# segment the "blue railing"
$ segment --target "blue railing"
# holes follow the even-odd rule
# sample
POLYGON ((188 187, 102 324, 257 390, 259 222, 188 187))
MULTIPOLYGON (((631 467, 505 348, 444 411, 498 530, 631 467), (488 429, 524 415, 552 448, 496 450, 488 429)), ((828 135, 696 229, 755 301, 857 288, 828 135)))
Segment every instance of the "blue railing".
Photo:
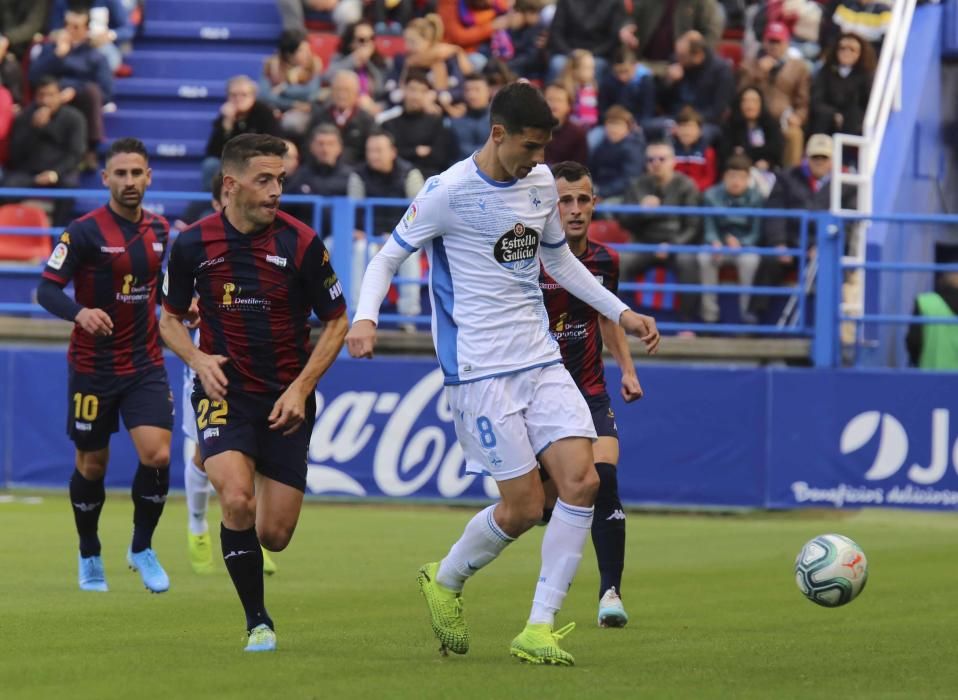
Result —
MULTIPOLYGON (((842 313, 841 292, 845 275, 852 270, 892 273, 922 271, 927 273, 958 270, 958 265, 878 261, 856 262, 844 259, 849 225, 865 217, 837 216, 825 212, 761 209, 729 209, 662 207, 649 209, 631 205, 599 206, 599 215, 664 216, 724 216, 789 219, 799 224, 799 246, 792 248, 743 247, 735 248, 706 245, 613 244, 622 253, 710 254, 730 257, 743 254, 795 258, 798 278, 794 286, 771 287, 723 284, 713 285, 624 281, 620 285, 621 292, 744 294, 786 298, 789 312, 774 324, 662 322, 658 325, 665 332, 689 330, 721 335, 740 334, 811 338, 813 361, 816 366, 836 366, 841 363, 840 324, 846 322, 861 324, 958 323, 958 319, 917 318, 901 313, 881 313, 869 308, 862 316, 842 313), (808 252, 814 246, 814 257, 808 252)), ((347 293, 359 286, 352 283, 376 249, 389 237, 372 231, 376 207, 406 208, 407 200, 374 198, 360 201, 338 198, 291 195, 282 197, 284 204, 298 204, 311 206, 313 228, 330 242, 332 261, 347 293), (354 236, 360 214, 363 218, 367 245, 357 247, 354 236)), ((33 198, 62 198, 105 199, 103 190, 56 190, 0 189, 0 199, 33 198)), ((867 217, 872 221, 955 225, 958 217, 928 215, 867 217)), ((205 201, 210 193, 179 192, 150 192, 146 202, 205 201)), ((0 278, 37 277, 43 267, 0 263, 0 278)), ((13 314, 43 313, 39 305, 21 302, 0 302, 0 313, 13 314)), ((382 322, 428 325, 430 316, 393 313, 381 315, 382 322)), ((58 235, 63 228, 37 229, 1 227, 0 235, 58 235)), ((427 285, 418 274, 396 277, 397 285, 427 285)))

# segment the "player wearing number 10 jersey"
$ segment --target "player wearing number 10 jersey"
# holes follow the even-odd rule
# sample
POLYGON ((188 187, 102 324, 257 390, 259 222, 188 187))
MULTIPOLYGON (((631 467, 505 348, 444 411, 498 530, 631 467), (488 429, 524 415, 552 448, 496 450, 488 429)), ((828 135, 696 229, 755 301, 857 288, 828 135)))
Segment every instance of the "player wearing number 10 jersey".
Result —
POLYGON ((169 483, 169 455, 173 417, 172 399, 159 342, 156 308, 158 301, 158 279, 170 229, 165 219, 144 210, 141 205, 151 177, 144 145, 134 138, 115 140, 107 154, 102 179, 110 191, 109 203, 72 222, 63 233, 44 270, 37 298, 48 311, 75 324, 70 341, 67 432, 76 446, 76 468, 70 480, 70 494, 79 540, 79 583, 81 590, 108 591, 101 556, 97 522, 105 499, 104 482, 111 434, 117 432, 120 415, 131 436, 140 461, 131 487, 134 506, 134 532, 127 558, 131 568, 139 571, 145 586, 155 594, 168 590, 169 580, 152 550, 151 537, 163 510, 169 483), (62 289, 72 280, 76 299, 69 298, 62 289))
POLYGON ((347 340, 352 356, 372 357, 378 311, 394 274, 408 255, 423 247, 429 257, 434 341, 467 471, 490 473, 496 480, 503 500, 474 516, 444 559, 421 566, 417 576, 441 649, 466 654, 470 637, 461 611, 464 582, 541 519, 545 495, 536 468, 540 461, 557 485, 558 501, 543 540, 541 569, 527 626, 510 644, 510 654, 529 663, 572 665, 573 657, 558 644, 571 628, 554 629, 555 619, 574 577, 591 524, 597 480, 589 441, 596 436, 587 405, 562 364, 558 346, 550 334, 538 280, 540 259, 554 279, 615 322, 642 336, 653 350, 659 339, 652 319, 635 314, 597 282, 569 251, 556 208, 556 189, 552 174, 541 162, 556 123, 540 91, 525 82, 503 87, 491 105, 491 133, 482 150, 427 182, 365 274, 356 315, 347 340))

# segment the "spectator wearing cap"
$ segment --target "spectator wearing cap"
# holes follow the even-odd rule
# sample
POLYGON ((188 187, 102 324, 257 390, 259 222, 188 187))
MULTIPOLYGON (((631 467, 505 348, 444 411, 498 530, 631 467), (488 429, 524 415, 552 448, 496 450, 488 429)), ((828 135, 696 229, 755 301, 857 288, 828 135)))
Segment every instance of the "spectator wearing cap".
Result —
POLYGON ((643 173, 645 145, 641 132, 637 128, 630 111, 619 105, 614 105, 604 112, 603 138, 591 154, 589 165, 596 194, 606 203, 616 203, 621 202, 629 183, 643 173))
MULTIPOLYGON (((833 142, 831 136, 821 133, 811 135, 806 146, 806 158, 800 165, 784 171, 778 177, 766 203, 767 208, 809 211, 824 211, 830 208, 830 183, 832 167, 833 142)), ((800 218, 764 218, 762 245, 779 249, 798 248, 802 245, 800 218)), ((794 257, 784 254, 780 256, 763 256, 756 277, 756 286, 779 286, 783 281, 787 272, 796 266, 794 257)), ((767 296, 756 295, 751 299, 750 310, 758 316, 767 309, 769 301, 767 296)), ((842 192, 842 206, 848 208, 853 206, 853 193, 847 189, 842 192)), ((806 245, 810 250, 814 249, 814 231, 809 229, 806 245)))
POLYGON ((545 98, 553 115, 558 122, 558 126, 553 130, 552 139, 546 147, 545 152, 546 164, 552 164, 570 160, 587 166, 589 158, 586 131, 583 127, 575 123, 570 117, 574 106, 573 97, 565 86, 554 83, 545 88, 545 98))
POLYGON ((669 66, 665 78, 665 89, 661 97, 666 113, 674 118, 683 107, 691 106, 702 115, 704 122, 703 130, 708 140, 712 141, 718 136, 719 126, 725 119, 734 91, 734 79, 731 68, 725 60, 716 56, 708 46, 702 34, 696 31, 690 31, 680 37, 675 43, 675 54, 676 62, 669 66))
POLYGON ((675 170, 689 177, 696 185, 700 192, 704 192, 715 184, 717 176, 717 158, 715 149, 705 141, 702 130, 703 122, 701 115, 691 107, 686 106, 680 111, 676 118, 676 124, 673 130, 672 141, 675 152, 675 170))
POLYGON ((431 98, 432 89, 426 76, 420 72, 410 72, 405 80, 402 111, 396 116, 383 122, 381 127, 392 135, 398 150, 398 155, 418 169, 426 179, 445 170, 454 160, 454 138, 444 123, 441 115, 426 112, 426 108, 431 98))
POLYGON ((825 63, 812 83, 810 128, 815 132, 830 134, 837 132, 861 135, 864 117, 869 99, 876 66, 875 52, 871 45, 856 35, 842 34, 826 54, 825 63))
MULTIPOLYGON (((747 156, 736 154, 729 159, 721 182, 707 190, 703 198, 703 206, 727 210, 723 215, 703 217, 705 243, 716 248, 732 248, 753 247, 760 244, 760 219, 754 216, 738 215, 728 210, 741 209, 761 209, 764 204, 764 197, 750 183, 751 162, 747 156)), ((717 285, 720 267, 728 263, 736 266, 740 286, 752 286, 761 258, 755 253, 728 254, 703 252, 698 254, 702 284, 708 286, 717 285)), ((702 319, 710 323, 719 321, 719 305, 716 293, 704 293, 702 297, 702 319)), ((742 294, 739 298, 740 313, 744 321, 752 322, 756 319, 748 312, 750 296, 742 294)))
POLYGON ((804 127, 808 123, 811 80, 811 73, 806 61, 790 56, 788 51, 790 34, 787 26, 781 22, 771 22, 766 26, 760 55, 743 62, 740 69, 739 90, 754 88, 758 90, 771 117, 780 122, 784 140, 784 150, 781 155, 782 164, 786 167, 792 167, 801 162, 804 142, 804 127))

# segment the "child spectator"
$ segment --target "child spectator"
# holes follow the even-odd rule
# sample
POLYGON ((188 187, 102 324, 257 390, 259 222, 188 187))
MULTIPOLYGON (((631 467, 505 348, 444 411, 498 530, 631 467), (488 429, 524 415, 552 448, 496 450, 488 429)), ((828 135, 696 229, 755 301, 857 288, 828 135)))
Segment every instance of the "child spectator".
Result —
POLYGON ((703 118, 693 107, 683 107, 677 116, 672 138, 675 152, 675 170, 686 175, 693 181, 700 192, 704 192, 715 184, 717 176, 717 159, 715 149, 707 143, 703 136, 702 128, 703 118))
POLYGON ((509 15, 510 27, 507 33, 511 50, 510 55, 499 55, 513 72, 531 80, 540 80, 544 78, 548 67, 547 54, 545 49, 548 35, 541 18, 542 0, 517 0, 514 11, 509 15))
POLYGON ((573 97, 573 107, 571 117, 576 123, 588 129, 599 123, 598 89, 595 60, 590 51, 583 49, 576 49, 571 52, 569 59, 562 71, 559 81, 573 97))
POLYGON ((645 120, 655 116, 655 87, 654 78, 650 70, 638 61, 635 52, 625 47, 620 47, 613 53, 611 68, 600 81, 598 110, 603 114, 613 105, 621 105, 631 112, 636 123, 641 125, 645 120))
POLYGON ((642 174, 644 168, 645 142, 629 110, 619 105, 613 105, 604 113, 604 136, 592 154, 589 165, 592 175, 596 194, 606 203, 620 203, 631 180, 642 174))

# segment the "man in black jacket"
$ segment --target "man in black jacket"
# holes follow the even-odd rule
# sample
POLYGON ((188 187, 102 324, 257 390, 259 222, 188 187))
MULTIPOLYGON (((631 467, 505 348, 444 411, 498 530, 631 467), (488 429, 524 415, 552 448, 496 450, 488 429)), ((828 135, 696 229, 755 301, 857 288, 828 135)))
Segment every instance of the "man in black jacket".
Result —
POLYGON ((427 113, 425 109, 428 102, 431 87, 425 74, 419 71, 410 71, 403 86, 404 95, 402 112, 397 116, 384 122, 381 126, 394 137, 399 156, 420 170, 424 177, 428 178, 441 172, 454 162, 453 152, 454 140, 441 115, 427 113))
POLYGON ((712 141, 720 134, 719 125, 725 120, 735 89, 734 78, 731 67, 724 59, 716 56, 708 46, 702 34, 697 31, 689 31, 676 40, 675 51, 676 62, 668 67, 664 80, 665 88, 662 95, 662 106, 669 115, 675 117, 684 106, 691 106, 702 115, 706 123, 703 127, 703 132, 707 140, 712 141))
POLYGON ((363 163, 366 139, 375 125, 373 117, 359 106, 360 82, 357 74, 350 70, 339 70, 332 80, 329 103, 321 105, 316 105, 313 110, 310 132, 317 126, 323 124, 333 124, 338 128, 342 136, 343 146, 343 156, 350 165, 363 163))
MULTIPOLYGON (((316 195, 326 197, 341 197, 347 195, 350 183, 356 176, 343 157, 343 143, 340 131, 333 124, 322 124, 314 129, 308 140, 308 149, 300 165, 287 181, 284 192, 297 195, 316 195)), ((312 206, 307 204, 301 205, 293 204, 282 208, 305 223, 312 225, 312 206)), ((327 236, 331 230, 329 208, 323 209, 322 223, 319 232, 321 236, 327 236)))
POLYGON ((599 78, 606 72, 611 57, 619 42, 614 29, 622 23, 625 16, 623 0, 593 0, 587 3, 580 0, 557 0, 553 19, 550 26, 548 47, 551 55, 549 77, 553 81, 561 71, 570 52, 576 49, 585 49, 592 53, 596 62, 596 73, 599 78))

